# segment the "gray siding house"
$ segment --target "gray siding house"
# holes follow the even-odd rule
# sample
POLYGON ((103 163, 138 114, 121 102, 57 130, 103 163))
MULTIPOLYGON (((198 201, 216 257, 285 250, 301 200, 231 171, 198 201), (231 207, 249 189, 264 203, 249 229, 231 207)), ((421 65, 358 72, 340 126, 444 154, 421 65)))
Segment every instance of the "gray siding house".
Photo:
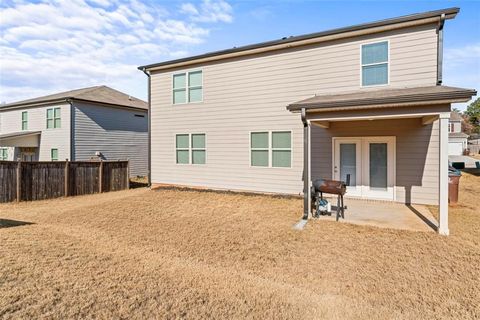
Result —
POLYGON ((321 178, 343 180, 350 175, 347 197, 436 205, 440 206, 440 220, 438 230, 441 234, 448 234, 448 123, 452 102, 468 101, 476 91, 442 86, 442 53, 444 21, 455 18, 459 8, 450 8, 294 37, 138 67, 149 77, 150 127, 150 172, 152 185, 179 185, 217 189, 304 195, 304 218, 308 217, 311 207, 310 186, 313 179, 321 178))
POLYGON ((105 86, 95 86, 7 104, 0 107, 0 160, 47 161, 63 160, 68 159, 72 161, 93 160, 130 160, 130 172, 132 176, 146 176, 148 171, 148 108, 146 102, 105 86))

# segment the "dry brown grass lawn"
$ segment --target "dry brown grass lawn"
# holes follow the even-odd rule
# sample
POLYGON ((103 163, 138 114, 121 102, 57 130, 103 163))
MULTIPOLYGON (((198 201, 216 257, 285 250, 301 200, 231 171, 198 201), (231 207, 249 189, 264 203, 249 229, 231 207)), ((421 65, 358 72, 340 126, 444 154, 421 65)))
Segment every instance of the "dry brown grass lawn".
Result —
POLYGON ((171 190, 153 191, 139 189, 106 194, 28 203, 0 205, 0 269, 0 318, 174 318, 339 319, 433 319, 437 318, 468 319, 480 317, 480 213, 478 209, 478 196, 480 192, 480 177, 465 173, 461 181, 460 205, 451 209, 450 220, 451 237, 443 237, 436 234, 382 229, 323 221, 310 221, 304 231, 291 230, 302 212, 302 200, 240 195, 171 190), (21 221, 34 223, 23 226, 21 221))

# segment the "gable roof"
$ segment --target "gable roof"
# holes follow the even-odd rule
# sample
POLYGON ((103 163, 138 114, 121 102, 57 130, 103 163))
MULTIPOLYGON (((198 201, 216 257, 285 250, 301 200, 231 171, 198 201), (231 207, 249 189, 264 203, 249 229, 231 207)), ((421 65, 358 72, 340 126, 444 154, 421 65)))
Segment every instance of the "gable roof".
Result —
POLYGON ((244 55, 257 53, 261 49, 264 51, 270 51, 288 48, 309 40, 326 38, 327 36, 331 36, 350 33, 354 32, 397 24, 406 23, 422 20, 432 23, 439 20, 443 14, 445 19, 453 19, 460 10, 458 7, 449 8, 413 14, 367 23, 361 24, 319 32, 296 36, 285 37, 281 39, 227 49, 189 57, 141 66, 137 68, 144 71, 158 69, 162 69, 184 65, 228 58, 235 54, 243 53, 244 55))
POLYGON ((0 107, 0 110, 13 108, 17 108, 51 102, 58 102, 70 100, 74 100, 97 103, 111 105, 148 110, 148 104, 144 101, 140 99, 132 97, 124 93, 103 85, 101 86, 97 86, 78 89, 68 91, 44 96, 20 101, 6 104, 0 107))
POLYGON ((409 88, 402 88, 375 90, 359 90, 351 92, 338 94, 319 95, 293 103, 287 106, 288 111, 298 111, 303 108, 308 109, 323 110, 354 108, 368 108, 378 106, 393 105, 415 103, 437 103, 442 102, 447 103, 468 101, 472 96, 476 95, 476 91, 472 89, 466 89, 453 87, 439 86, 433 86, 409 88))

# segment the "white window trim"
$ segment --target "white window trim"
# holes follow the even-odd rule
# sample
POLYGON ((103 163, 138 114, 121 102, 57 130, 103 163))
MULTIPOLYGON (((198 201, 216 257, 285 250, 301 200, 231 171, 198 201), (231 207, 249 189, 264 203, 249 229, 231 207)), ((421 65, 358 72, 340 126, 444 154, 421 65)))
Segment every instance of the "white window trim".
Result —
MULTIPOLYGON (((203 69, 190 69, 192 70, 187 70, 176 72, 171 74, 171 102, 172 106, 184 105, 193 104, 203 103, 204 99, 204 73, 203 69), (185 74, 186 79, 185 80, 185 88, 184 86, 185 94, 185 102, 183 103, 175 103, 174 100, 174 76, 179 75, 181 74, 185 74), (189 85, 189 74, 191 73, 198 72, 200 71, 202 73, 201 86, 195 86, 190 88, 189 85), (202 97, 201 101, 189 102, 189 89, 191 89, 192 88, 202 88, 202 97)), ((184 89, 182 88, 177 88, 177 90, 180 89, 184 89)))
POLYGON ((51 107, 46 109, 46 119, 45 126, 46 124, 46 129, 50 130, 51 129, 57 129, 61 128, 61 123, 59 127, 55 127, 55 120, 58 119, 60 120, 60 124, 61 122, 61 116, 62 112, 61 107, 51 107), (53 120, 53 127, 49 128, 48 127, 48 119, 49 121, 48 114, 48 110, 53 110, 53 117, 50 119, 53 120), (59 109, 60 111, 60 117, 56 118, 55 115, 55 109, 59 109))
POLYGON ((249 143, 249 157, 248 162, 250 168, 256 168, 263 169, 267 168, 278 169, 284 169, 289 170, 293 168, 293 130, 286 130, 276 129, 274 130, 267 130, 249 131, 249 137, 248 135, 249 143), (290 151, 290 167, 275 167, 272 165, 273 161, 273 150, 286 151, 290 151), (290 148, 273 148, 273 133, 277 132, 290 132, 290 148), (269 143, 268 148, 252 148, 251 140, 252 133, 268 133, 268 141, 269 143), (259 150, 268 151, 268 166, 252 166, 252 150, 256 151, 259 150))
POLYGON ((390 41, 389 39, 386 39, 382 40, 378 40, 371 42, 361 43, 359 47, 360 77, 360 88, 369 88, 380 87, 389 86, 390 84, 390 74, 391 76, 390 67, 390 41), (362 64, 362 47, 365 45, 376 44, 381 43, 383 42, 387 42, 387 61, 378 63, 362 64), (383 84, 367 85, 363 85, 363 67, 366 66, 379 65, 384 64, 387 63, 387 83, 383 84))
POLYGON ((184 132, 182 133, 175 133, 174 136, 174 162, 176 165, 185 166, 189 165, 198 166, 204 166, 208 163, 207 152, 207 134, 204 132, 184 132), (203 148, 193 148, 192 137, 192 135, 204 135, 205 137, 205 147, 203 148), (187 148, 177 148, 176 143, 176 139, 177 135, 188 135, 189 146, 187 150, 187 148), (193 151, 200 151, 202 150, 206 151, 205 152, 205 163, 201 164, 197 163, 193 164, 193 151), (189 153, 189 162, 187 163, 178 163, 177 160, 177 151, 188 151, 189 153))

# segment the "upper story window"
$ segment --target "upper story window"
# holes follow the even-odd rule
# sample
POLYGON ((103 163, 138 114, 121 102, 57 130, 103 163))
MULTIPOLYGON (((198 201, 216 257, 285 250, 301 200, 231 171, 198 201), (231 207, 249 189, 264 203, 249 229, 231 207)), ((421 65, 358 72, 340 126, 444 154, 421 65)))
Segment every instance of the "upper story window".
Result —
POLYGON ((362 86, 384 85, 389 83, 389 72, 388 68, 389 60, 389 45, 388 41, 384 41, 380 42, 362 45, 361 49, 362 81, 362 86))
POLYGON ((60 112, 61 108, 59 107, 57 108, 51 108, 47 109, 47 129, 54 128, 60 128, 61 126, 61 116, 60 112))
POLYGON ((449 131, 450 133, 455 132, 455 128, 454 123, 449 123, 449 131))
POLYGON ((22 130, 28 130, 28 113, 27 111, 23 111, 22 114, 22 123, 21 121, 22 130))
POLYGON ((173 104, 181 104, 197 102, 201 102, 203 99, 203 75, 201 70, 199 71, 193 71, 175 74, 173 76, 173 104))

